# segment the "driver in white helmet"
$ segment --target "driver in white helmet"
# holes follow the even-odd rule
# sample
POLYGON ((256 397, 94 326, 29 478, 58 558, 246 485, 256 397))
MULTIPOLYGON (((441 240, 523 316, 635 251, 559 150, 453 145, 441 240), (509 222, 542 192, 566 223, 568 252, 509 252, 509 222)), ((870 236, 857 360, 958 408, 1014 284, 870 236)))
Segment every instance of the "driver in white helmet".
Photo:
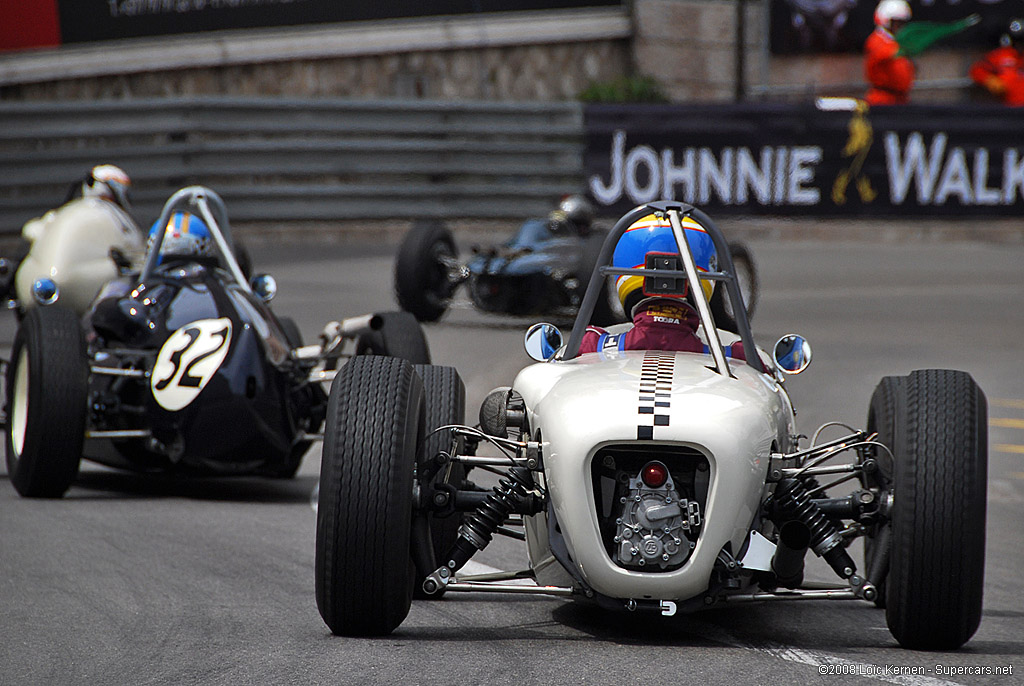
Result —
POLYGON ((144 253, 144 239, 142 231, 129 213, 131 180, 122 168, 110 164, 104 164, 92 168, 81 181, 75 182, 64 204, 25 224, 21 235, 27 247, 21 259, 15 259, 14 293, 7 293, 8 297, 16 296, 21 307, 33 306, 33 285, 40 278, 52 279, 57 287, 61 303, 83 314, 102 285, 119 274, 138 267, 144 253))

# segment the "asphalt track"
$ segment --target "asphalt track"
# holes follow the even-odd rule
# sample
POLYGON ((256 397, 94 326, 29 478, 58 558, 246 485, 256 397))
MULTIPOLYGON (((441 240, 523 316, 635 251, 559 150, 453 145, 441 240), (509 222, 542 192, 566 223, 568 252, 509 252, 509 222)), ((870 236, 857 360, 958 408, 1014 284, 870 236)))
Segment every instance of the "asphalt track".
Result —
MULTIPOLYGON (((468 594, 415 604, 406 622, 389 638, 351 639, 332 637, 317 614, 313 592, 314 516, 312 497, 318 474, 319 451, 311 452, 295 480, 145 478, 85 464, 80 478, 62 501, 20 499, 0 471, 0 684, 630 684, 634 683, 777 684, 1020 684, 1024 668, 1021 526, 1024 514, 1024 244, 892 244, 750 240, 763 281, 754 334, 763 346, 794 330, 809 337, 815 358, 808 372, 788 381, 804 434, 833 419, 862 427, 871 393, 880 377, 934 366, 971 371, 990 401, 990 470, 984 621, 973 640, 955 654, 901 651, 885 627, 884 613, 860 602, 817 602, 738 606, 670 619, 610 613, 560 600, 468 594), (1012 667, 1012 676, 957 674, 943 668, 1012 667)), ((257 242, 251 246, 259 270, 273 273, 281 287, 274 308, 296 320, 309 340, 329 319, 392 307, 390 245, 257 242)), ((528 361, 521 344, 528 321, 483 315, 463 305, 426 330, 435 363, 457 366, 467 385, 470 422, 487 390, 508 383, 528 361)), ((500 538, 475 561, 496 568, 522 568, 526 558, 515 541, 500 538)), ((13 338, 14 318, 0 317, 2 352, 13 338)), ((832 573, 815 559, 809 575, 826 580, 832 573)))

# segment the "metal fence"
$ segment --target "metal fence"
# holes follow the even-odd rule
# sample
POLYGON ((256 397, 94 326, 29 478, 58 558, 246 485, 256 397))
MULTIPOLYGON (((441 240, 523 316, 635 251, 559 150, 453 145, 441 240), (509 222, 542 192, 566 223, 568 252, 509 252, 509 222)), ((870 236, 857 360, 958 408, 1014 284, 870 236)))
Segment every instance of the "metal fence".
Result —
POLYGON ((223 195, 233 221, 330 221, 370 218, 411 218, 415 217, 517 219, 546 213, 561 194, 582 190, 582 109, 575 103, 464 103, 425 101, 296 100, 292 99, 236 98, 157 99, 63 103, 0 103, 0 232, 15 233, 26 220, 62 203, 70 183, 96 164, 113 163, 125 168, 134 181, 134 212, 142 224, 153 220, 166 198, 183 185, 204 184, 223 195))

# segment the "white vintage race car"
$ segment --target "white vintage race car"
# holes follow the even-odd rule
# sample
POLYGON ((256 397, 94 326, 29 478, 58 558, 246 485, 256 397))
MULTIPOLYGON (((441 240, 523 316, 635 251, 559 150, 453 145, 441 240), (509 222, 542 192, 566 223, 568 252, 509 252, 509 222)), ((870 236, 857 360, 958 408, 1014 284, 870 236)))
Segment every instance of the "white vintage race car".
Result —
POLYGON ((711 279, 727 290, 746 351, 756 350, 724 237, 706 214, 686 204, 664 201, 639 207, 622 218, 608 236, 568 342, 549 324, 534 325, 526 337, 527 352, 542 362, 523 369, 509 388, 495 389, 482 404, 480 428, 461 425, 465 390, 455 370, 378 357, 356 358, 341 370, 330 392, 321 474, 316 543, 316 597, 321 616, 334 634, 386 634, 405 620, 413 597, 432 598, 458 591, 541 594, 598 603, 605 608, 670 615, 708 606, 756 601, 859 600, 885 607, 891 633, 907 648, 954 649, 969 640, 980 623, 984 559, 987 453, 986 397, 967 373, 929 369, 881 380, 870 402, 865 430, 846 429, 842 437, 801 444, 783 374, 803 371, 811 350, 800 335, 781 338, 768 365, 755 354, 746 362, 727 359, 722 346, 730 335, 716 328, 698 280, 711 279), (652 272, 607 267, 617 240, 634 221, 653 212, 671 220, 682 267, 658 275, 688 281, 710 354, 657 351, 578 353, 588 319, 607 276, 652 272), (531 568, 479 578, 460 574, 461 567, 497 533, 525 539, 531 568), (712 236, 720 261, 718 272, 698 272, 681 223, 688 216, 712 236), (804 559, 810 549, 835 571, 835 584, 803 583, 804 559), (491 491, 476 490, 464 477, 473 467, 500 471, 503 477, 491 491), (863 538, 866 564, 860 569, 847 549, 863 538), (478 456, 475 449, 483 440, 493 446, 493 457, 478 456), (842 482, 853 485, 844 495, 833 494, 842 482))

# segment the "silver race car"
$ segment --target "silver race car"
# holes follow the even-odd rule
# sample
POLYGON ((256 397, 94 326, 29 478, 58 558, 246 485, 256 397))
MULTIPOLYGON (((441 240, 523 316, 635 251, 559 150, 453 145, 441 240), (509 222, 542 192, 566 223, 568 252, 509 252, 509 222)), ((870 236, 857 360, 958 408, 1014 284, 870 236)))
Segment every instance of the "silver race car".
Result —
POLYGON ((511 386, 494 390, 482 404, 479 428, 462 425, 464 389, 455 370, 378 357, 354 359, 341 370, 331 390, 325 431, 316 540, 316 597, 321 616, 334 634, 387 634, 403 623, 413 597, 433 598, 455 592, 529 593, 598 604, 610 610, 675 614, 712 606, 763 601, 849 601, 884 606, 890 631, 903 647, 953 650, 968 641, 980 623, 984 559, 987 452, 986 398, 965 372, 929 369, 882 379, 869 403, 865 429, 844 428, 839 437, 800 437, 784 379, 810 363, 810 348, 803 336, 787 335, 768 353, 750 354, 745 362, 726 358, 724 347, 739 338, 748 352, 756 350, 727 243, 709 216, 685 203, 663 201, 638 207, 620 219, 607 237, 568 341, 550 324, 536 324, 526 335, 527 352, 540 362, 522 369, 511 386), (579 353, 587 322, 608 277, 633 274, 666 283, 685 279, 699 314, 707 354, 650 350, 579 353), (671 221, 679 263, 668 272, 608 267, 617 240, 634 221, 652 213, 671 221), (529 553, 529 569, 473 578, 460 570, 497 533, 522 539, 529 553), (716 271, 698 272, 682 221, 697 221, 711 235, 720 261, 716 271), (717 328, 700 280, 713 280, 733 303, 738 335, 717 328), (804 583, 804 562, 809 549, 833 569, 835 583, 804 583), (469 469, 499 470, 501 478, 488 492, 465 480, 469 469), (858 567, 848 548, 862 539, 866 563, 858 567))

